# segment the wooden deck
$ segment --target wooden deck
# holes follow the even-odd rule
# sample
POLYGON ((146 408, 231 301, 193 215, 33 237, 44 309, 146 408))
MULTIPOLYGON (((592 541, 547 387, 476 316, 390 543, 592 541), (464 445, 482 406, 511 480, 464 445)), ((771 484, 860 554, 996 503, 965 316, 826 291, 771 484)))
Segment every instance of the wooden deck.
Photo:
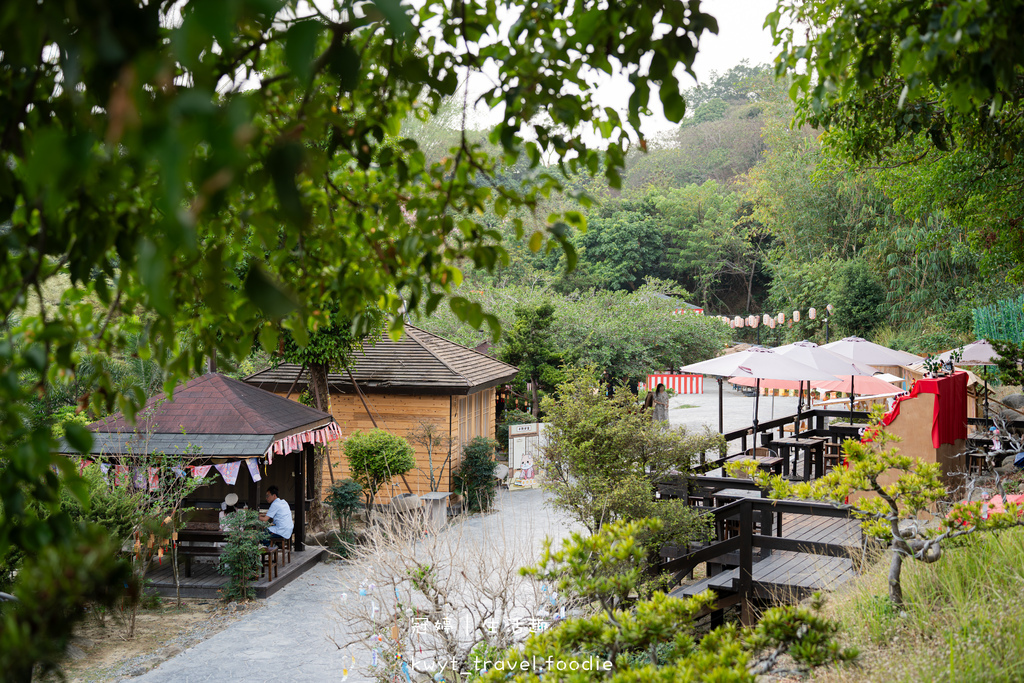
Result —
MULTIPOLYGON (((221 596, 219 591, 227 584, 227 577, 218 573, 214 563, 194 562, 192 566, 192 577, 185 577, 183 567, 179 570, 180 591, 181 597, 219 599, 221 596)), ((275 593, 319 562, 326 551, 321 548, 312 548, 308 546, 305 551, 292 551, 291 562, 281 567, 278 575, 272 582, 263 577, 254 584, 257 598, 264 599, 275 593)), ((150 587, 164 597, 175 597, 175 588, 171 563, 166 561, 162 566, 149 572, 150 587)))
MULTIPOLYGON (((855 575, 853 561, 846 558, 822 556, 809 553, 782 550, 776 551, 764 559, 753 563, 752 568, 753 587, 758 597, 802 596, 820 590, 831 590, 844 583, 855 575)), ((783 514, 783 539, 849 546, 851 552, 859 552, 861 540, 860 524, 853 519, 813 517, 809 515, 783 514)), ((735 568, 704 579, 696 583, 676 588, 671 594, 680 597, 689 597, 709 589, 722 593, 735 592, 740 570, 735 568)))
MULTIPOLYGON (((832 556, 803 551, 799 546, 799 542, 840 546, 849 550, 851 557, 860 553, 862 535, 859 522, 850 518, 788 513, 783 513, 781 538, 791 549, 773 550, 762 559, 753 561, 751 565, 751 580, 749 597, 777 601, 799 600, 817 591, 835 589, 856 575, 854 561, 848 557, 832 556)), ((741 591, 740 568, 735 567, 688 585, 677 586, 670 594, 677 597, 690 597, 710 589, 717 593, 723 604, 728 604, 741 591)), ((753 535, 753 539, 765 538, 753 535)))

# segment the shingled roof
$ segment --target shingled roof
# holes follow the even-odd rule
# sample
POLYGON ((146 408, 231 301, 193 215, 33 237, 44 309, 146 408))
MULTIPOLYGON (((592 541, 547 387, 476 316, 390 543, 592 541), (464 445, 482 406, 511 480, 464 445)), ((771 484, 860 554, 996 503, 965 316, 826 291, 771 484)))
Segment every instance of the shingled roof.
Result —
MULTIPOLYGON (((408 324, 404 335, 397 343, 385 334, 373 345, 368 345, 354 354, 352 375, 364 391, 383 393, 428 394, 469 394, 507 382, 518 373, 517 368, 408 324)), ((295 364, 285 363, 245 378, 246 382, 276 392, 301 391, 307 386, 308 374, 304 372, 296 383, 301 367, 295 364)), ((332 388, 344 392, 355 391, 346 373, 330 373, 328 380, 332 388)))
POLYGON ((172 400, 162 393, 151 398, 139 414, 137 427, 129 423, 120 412, 88 425, 94 433, 93 454, 116 454, 154 452, 185 454, 189 445, 198 447, 203 456, 243 456, 262 455, 273 441, 297 433, 323 426, 334 420, 330 415, 243 382, 215 373, 210 373, 193 379, 175 388, 172 400))

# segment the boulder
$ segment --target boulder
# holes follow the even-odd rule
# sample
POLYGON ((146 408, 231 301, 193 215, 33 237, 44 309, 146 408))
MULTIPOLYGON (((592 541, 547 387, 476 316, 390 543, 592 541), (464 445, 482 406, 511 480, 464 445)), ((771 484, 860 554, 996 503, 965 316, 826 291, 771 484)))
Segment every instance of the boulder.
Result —
POLYGON ((1002 403, 1007 407, 1019 409, 1024 409, 1024 394, 1011 394, 1002 399, 1002 403))
POLYGON ((422 504, 422 499, 416 495, 408 493, 404 493, 392 498, 391 503, 391 507, 395 512, 404 513, 419 508, 422 504))

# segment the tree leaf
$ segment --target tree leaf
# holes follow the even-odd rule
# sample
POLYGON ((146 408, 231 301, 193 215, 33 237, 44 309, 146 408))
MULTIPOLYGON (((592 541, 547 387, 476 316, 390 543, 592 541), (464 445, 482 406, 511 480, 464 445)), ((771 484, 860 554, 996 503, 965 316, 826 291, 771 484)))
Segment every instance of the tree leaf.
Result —
POLYGON ((244 284, 244 290, 247 296, 271 319, 280 319, 297 309, 297 305, 294 296, 283 287, 274 282, 263 270, 259 265, 253 265, 248 272, 244 284))

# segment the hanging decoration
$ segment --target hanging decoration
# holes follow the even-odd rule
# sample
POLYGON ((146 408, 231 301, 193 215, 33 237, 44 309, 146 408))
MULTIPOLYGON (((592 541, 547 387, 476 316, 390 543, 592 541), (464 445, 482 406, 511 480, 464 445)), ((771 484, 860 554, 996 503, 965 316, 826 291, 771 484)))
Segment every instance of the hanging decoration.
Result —
POLYGON ((236 482, 241 462, 239 461, 234 461, 213 465, 222 476, 225 482, 229 485, 234 485, 236 482))
POLYGON ((261 473, 260 475, 258 464, 255 458, 250 458, 245 461, 249 471, 251 477, 253 482, 257 482, 261 481, 261 473))
POLYGON ((202 465, 200 466, 192 466, 190 467, 192 474, 194 478, 205 478, 213 465, 202 465))
POLYGON ((264 455, 268 458, 268 462, 272 464, 273 456, 285 454, 301 450, 305 444, 324 444, 341 439, 342 435, 341 431, 336 423, 332 422, 322 427, 283 437, 271 443, 264 455))

